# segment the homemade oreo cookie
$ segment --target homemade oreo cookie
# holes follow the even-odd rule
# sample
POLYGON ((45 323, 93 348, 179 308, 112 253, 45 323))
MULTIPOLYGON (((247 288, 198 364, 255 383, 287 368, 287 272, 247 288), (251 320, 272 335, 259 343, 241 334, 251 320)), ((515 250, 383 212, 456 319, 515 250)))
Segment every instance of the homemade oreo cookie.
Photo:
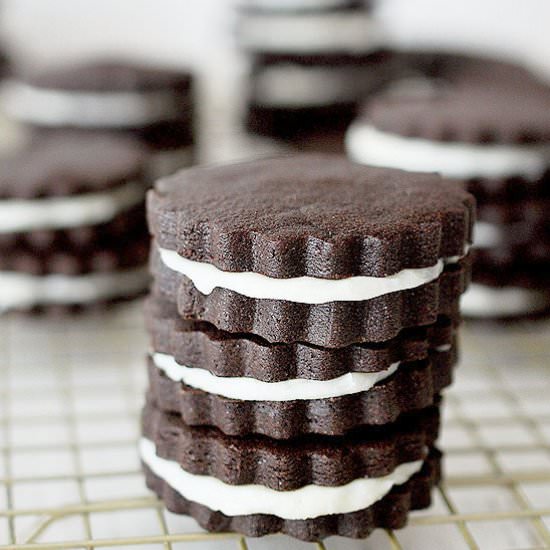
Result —
POLYGON ((46 138, 36 138, 25 147, 8 157, 2 158, 0 170, 0 311, 81 307, 136 296, 147 288, 149 279, 146 267, 148 251, 148 237, 144 221, 145 175, 147 153, 139 143, 129 138, 106 135, 79 135, 72 132, 67 135, 59 134, 46 138))
POLYGON ((455 316, 458 309, 458 300, 469 278, 467 253, 474 208, 473 198, 452 182, 446 182, 436 175, 406 173, 402 171, 363 167, 338 156, 307 155, 226 166, 189 170, 158 182, 148 198, 148 221, 155 240, 152 257, 155 291, 176 303, 183 318, 209 322, 227 332, 256 334, 270 342, 305 342, 325 347, 342 347, 356 342, 385 341, 395 337, 403 328, 434 323, 439 315, 455 316))
POLYGON ((488 61, 485 73, 482 61, 472 62, 471 69, 463 59, 453 72, 451 63, 441 65, 437 80, 424 82, 422 86, 400 85, 398 90, 389 91, 367 102, 362 114, 350 127, 347 137, 347 150, 352 159, 369 165, 427 172, 439 172, 448 177, 463 181, 479 201, 479 224, 476 228, 476 244, 480 249, 474 275, 478 293, 465 297, 464 312, 473 316, 496 317, 527 314, 547 308, 550 304, 550 278, 536 276, 535 272, 548 273, 550 256, 540 245, 547 243, 548 228, 540 230, 548 222, 545 205, 548 201, 550 166, 550 90, 524 69, 488 61), (483 301, 479 297, 484 287, 488 290, 483 301), (497 259, 508 257, 505 265, 497 259), (516 296, 508 306, 511 294, 516 296))
POLYGON ((194 155, 194 136, 193 119, 194 105, 192 76, 187 72, 159 69, 120 62, 99 62, 51 70, 31 75, 14 76, 5 83, 2 98, 4 108, 9 116, 32 127, 35 131, 50 132, 63 129, 125 133, 139 140, 151 150, 151 177, 158 177, 170 174, 193 163, 194 155))
POLYGON ((333 155, 300 155, 220 167, 191 169, 159 181, 148 197, 149 226, 154 237, 152 264, 154 283, 145 311, 150 338, 148 402, 144 410, 140 451, 148 484, 172 511, 192 515, 204 528, 214 531, 232 529, 254 537, 280 531, 310 542, 332 535, 366 537, 375 527, 402 528, 409 510, 429 506, 431 488, 439 479, 439 453, 435 448, 441 391, 450 384, 457 355, 458 300, 469 278, 468 256, 474 201, 467 192, 437 176, 367 168, 333 155))
POLYGON ((375 528, 399 528, 404 526, 409 511, 429 505, 431 488, 440 480, 440 454, 434 447, 438 429, 438 407, 432 407, 379 431, 353 433, 341 438, 307 438, 297 441, 279 442, 260 437, 241 439, 226 436, 213 428, 189 428, 176 416, 163 413, 150 404, 143 411, 143 437, 139 444, 148 486, 160 496, 172 512, 189 514, 210 531, 235 530, 249 536, 260 536, 282 532, 303 540, 314 541, 333 535, 352 537, 366 537, 375 528))
MULTIPOLYGON (((276 6, 271 2, 246 2, 239 10, 237 28, 237 44, 251 56, 250 86, 246 125, 252 132, 296 141, 321 142, 318 147, 327 147, 321 136, 325 132, 339 132, 341 144, 346 126, 354 115, 357 102, 382 84, 388 77, 390 55, 382 50, 382 33, 378 23, 372 19, 368 5, 364 2, 289 2, 276 6)), ((332 139, 331 145, 338 148, 338 140, 332 139)))

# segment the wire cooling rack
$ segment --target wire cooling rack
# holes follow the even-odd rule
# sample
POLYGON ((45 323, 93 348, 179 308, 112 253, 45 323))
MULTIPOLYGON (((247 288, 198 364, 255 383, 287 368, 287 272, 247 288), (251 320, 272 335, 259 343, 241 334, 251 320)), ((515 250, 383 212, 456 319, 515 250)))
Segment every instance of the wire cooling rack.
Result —
POLYGON ((442 446, 446 454, 446 481, 434 494, 434 504, 429 510, 412 514, 408 528, 393 532, 377 531, 366 542, 332 538, 319 545, 300 543, 282 536, 248 540, 233 534, 206 534, 191 519, 169 514, 144 486, 137 458, 138 417, 145 384, 144 352, 147 341, 141 325, 140 303, 100 317, 52 320, 15 317, 0 319, 0 549, 146 548, 171 550, 193 548, 200 550, 227 549, 323 548, 332 549, 459 549, 550 548, 550 322, 512 326, 465 326, 463 333, 463 358, 454 387, 447 393, 442 446))

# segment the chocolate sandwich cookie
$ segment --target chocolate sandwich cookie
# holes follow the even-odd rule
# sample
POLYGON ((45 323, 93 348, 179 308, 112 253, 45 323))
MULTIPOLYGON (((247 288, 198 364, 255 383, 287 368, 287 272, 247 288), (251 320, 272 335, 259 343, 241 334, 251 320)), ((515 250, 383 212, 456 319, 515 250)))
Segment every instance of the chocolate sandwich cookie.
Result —
POLYGON ((242 436, 255 433, 276 439, 289 439, 312 433, 334 436, 342 435, 361 426, 379 426, 396 421, 401 415, 433 405, 439 393, 451 384, 453 367, 456 362, 456 349, 453 345, 448 351, 433 351, 429 358, 422 361, 400 364, 391 371, 380 376, 381 380, 373 384, 372 377, 356 375, 357 387, 342 389, 342 380, 333 391, 330 387, 331 381, 321 384, 306 380, 287 384, 291 388, 283 394, 280 386, 271 388, 269 383, 258 384, 254 379, 244 381, 224 379, 227 391, 212 388, 208 391, 190 386, 181 381, 180 369, 166 361, 150 358, 148 364, 150 389, 152 397, 162 410, 179 415, 186 424, 193 426, 214 426, 229 435, 242 436), (322 396, 328 390, 328 396, 338 391, 336 396, 316 398, 316 392, 322 396), (253 394, 254 386, 261 386, 257 396, 253 394), (368 390, 361 384, 364 379, 368 379, 368 390), (299 393, 298 387, 303 387, 303 394, 299 393), (231 397, 226 397, 223 393, 231 393, 231 397), (273 397, 268 396, 271 390, 273 397))
POLYGON ((0 311, 60 306, 79 306, 133 296, 144 291, 149 283, 146 265, 148 238, 144 226, 145 171, 148 155, 139 143, 129 138, 95 134, 77 134, 72 132, 67 135, 61 133, 44 138, 37 138, 10 156, 2 159, 0 173, 0 311))
MULTIPOLYGON (((347 148, 352 159, 371 165, 430 172, 437 171, 447 177, 466 182, 467 188, 478 198, 479 206, 475 245, 481 247, 480 260, 474 272, 474 282, 489 288, 492 299, 479 301, 480 306, 472 308, 473 298, 464 301, 465 312, 477 316, 486 307, 483 316, 500 316, 503 310, 498 301, 505 303, 510 295, 508 284, 511 279, 524 281, 522 287, 537 291, 537 299, 548 290, 548 281, 543 282, 540 277, 533 277, 532 261, 535 256, 541 272, 547 272, 550 261, 547 250, 541 243, 546 242, 547 226, 548 179, 550 174, 550 89, 525 70, 510 65, 480 61, 439 67, 437 80, 422 86, 401 87, 371 100, 347 133, 347 148), (510 267, 502 268, 500 278, 486 277, 484 271, 486 266, 496 272, 499 258, 507 258, 508 266, 525 266, 524 276, 519 278, 508 273, 510 267), (498 299, 499 287, 506 290, 498 299), (494 78, 490 69, 498 67, 494 78)), ((525 314, 533 305, 533 300, 525 300, 525 314)))
POLYGON ((191 320, 206 321, 227 332, 255 334, 270 342, 302 342, 333 348, 368 341, 385 341, 394 338, 403 328, 434 323, 440 314, 455 317, 458 300, 469 278, 467 250, 470 239, 474 205, 473 198, 459 187, 436 176, 360 166, 338 156, 306 155, 233 165, 189 170, 160 181, 148 197, 149 227, 155 239, 152 261, 156 292, 177 304, 180 315, 191 320))
POLYGON ((546 193, 550 145, 550 89, 546 95, 536 92, 530 93, 531 87, 526 83, 523 95, 518 97, 516 88, 500 87, 495 83, 485 85, 468 82, 462 84, 448 85, 435 83, 423 89, 418 88, 408 93, 403 89, 397 93, 387 93, 370 101, 348 132, 347 143, 350 156, 357 161, 371 165, 398 168, 414 171, 437 171, 449 177, 473 182, 472 192, 487 200, 506 200, 513 181, 515 188, 513 192, 533 197, 536 192, 546 193))
POLYGON ((315 55, 277 54, 264 54, 255 56, 250 75, 249 103, 247 113, 247 128, 252 132, 294 140, 307 135, 309 139, 327 129, 338 131, 342 144, 344 131, 356 114, 356 106, 358 101, 379 88, 389 79, 391 55, 387 52, 380 51, 361 55, 323 53, 315 55))
POLYGON ((345 129, 355 115, 357 102, 388 80, 392 56, 382 48, 382 34, 379 24, 372 19, 369 3, 357 1, 315 2, 251 2, 241 3, 238 15, 236 36, 238 45, 252 56, 250 84, 245 126, 251 132, 289 140, 299 147, 305 143, 320 150, 341 152, 345 129), (330 142, 320 137, 329 132, 332 136, 330 142))
POLYGON ((255 537, 276 533, 284 533, 305 541, 317 541, 332 535, 360 538, 366 537, 376 528, 398 529, 405 526, 409 511, 430 506, 432 489, 440 480, 441 455, 434 447, 429 450, 424 459, 402 463, 386 476, 357 478, 346 485, 334 486, 308 485, 292 490, 277 490, 261 485, 239 485, 226 483, 214 477, 191 474, 182 469, 178 462, 159 457, 153 442, 143 437, 140 444, 140 452, 148 486, 161 498, 171 512, 190 515, 203 527, 210 531, 233 531, 255 537))
POLYGON ((63 68, 35 74, 12 77, 6 84, 2 97, 4 107, 9 116, 32 127, 36 131, 49 133, 61 129, 71 129, 123 133, 138 139, 149 148, 152 154, 150 161, 153 178, 165 175, 192 164, 194 155, 193 104, 193 83, 191 75, 186 72, 148 67, 119 62, 98 61, 93 63, 63 68))

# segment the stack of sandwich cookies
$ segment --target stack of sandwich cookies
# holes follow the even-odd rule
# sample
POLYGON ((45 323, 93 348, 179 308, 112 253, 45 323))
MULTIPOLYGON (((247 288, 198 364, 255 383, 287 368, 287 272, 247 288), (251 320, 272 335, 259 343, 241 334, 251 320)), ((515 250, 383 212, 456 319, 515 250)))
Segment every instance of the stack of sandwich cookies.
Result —
POLYGON ((458 79, 456 74, 415 92, 386 93, 368 102, 362 114, 350 128, 347 138, 348 151, 352 159, 370 165, 397 168, 414 171, 439 172, 448 177, 465 181, 478 202, 478 222, 476 226, 474 280, 475 284, 465 297, 463 307, 466 315, 502 317, 527 314, 547 308, 550 303, 550 231, 549 219, 547 214, 550 155, 550 90, 525 71, 518 68, 494 73, 499 76, 485 82, 479 69, 468 71, 463 68, 458 79))
POLYGON ((126 63, 98 62, 12 78, 5 84, 2 97, 4 108, 9 116, 32 127, 36 131, 48 132, 71 129, 93 132, 113 132, 127 134, 141 141, 151 152, 151 177, 155 178, 170 174, 181 168, 191 165, 194 159, 193 100, 192 78, 190 73, 144 67, 126 63))
POLYGON ((430 489, 438 480, 440 455, 433 445, 437 436, 439 395, 450 383, 456 358, 456 331, 459 323, 458 302, 468 280, 468 253, 474 200, 463 190, 434 176, 366 168, 336 156, 307 155, 219 167, 188 170, 158 182, 148 199, 149 226, 154 237, 152 260, 154 286, 145 311, 152 344, 148 364, 150 382, 140 450, 149 485, 173 511, 191 515, 210 531, 233 529, 253 537, 281 531, 305 540, 318 540, 333 534, 362 538, 376 527, 403 527, 409 510, 428 506, 430 489), (300 307, 312 310, 297 324, 300 307), (370 311, 369 303, 386 299, 370 311))
POLYGON ((50 311, 91 305, 136 296, 147 288, 149 279, 146 267, 148 251, 148 235, 144 227, 147 153, 137 142, 128 138, 105 135, 60 135, 46 139, 37 138, 11 156, 2 158, 0 181, 0 311, 46 309, 50 311))
POLYGON ((241 3, 237 31, 238 45, 252 56, 247 126, 253 132, 288 139, 300 138, 304 133, 315 132, 319 134, 328 130, 343 130, 353 115, 358 100, 377 87, 387 78, 388 54, 381 51, 381 32, 373 21, 366 3, 346 0, 318 3, 297 0, 283 3, 250 1, 241 3))

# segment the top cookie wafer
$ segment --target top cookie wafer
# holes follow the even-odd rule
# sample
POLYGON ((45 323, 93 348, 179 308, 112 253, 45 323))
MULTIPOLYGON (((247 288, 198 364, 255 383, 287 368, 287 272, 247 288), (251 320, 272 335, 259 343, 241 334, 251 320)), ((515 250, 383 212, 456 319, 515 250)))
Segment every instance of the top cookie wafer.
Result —
POLYGON ((142 91, 164 89, 169 88, 184 91, 189 90, 192 82, 191 76, 188 72, 163 69, 118 62, 106 61, 98 61, 92 63, 46 71, 22 76, 21 80, 30 86, 45 89, 104 92, 109 91, 142 91))
POLYGON ((338 156, 302 155, 294 157, 263 160, 229 166, 191 169, 159 181, 148 197, 150 228, 160 248, 174 251, 182 258, 230 272, 250 272, 280 279, 308 276, 323 279, 341 279, 360 276, 382 278, 394 275, 405 269, 431 267, 443 258, 462 256, 470 236, 474 199, 454 183, 444 182, 439 176, 360 166, 338 156))

